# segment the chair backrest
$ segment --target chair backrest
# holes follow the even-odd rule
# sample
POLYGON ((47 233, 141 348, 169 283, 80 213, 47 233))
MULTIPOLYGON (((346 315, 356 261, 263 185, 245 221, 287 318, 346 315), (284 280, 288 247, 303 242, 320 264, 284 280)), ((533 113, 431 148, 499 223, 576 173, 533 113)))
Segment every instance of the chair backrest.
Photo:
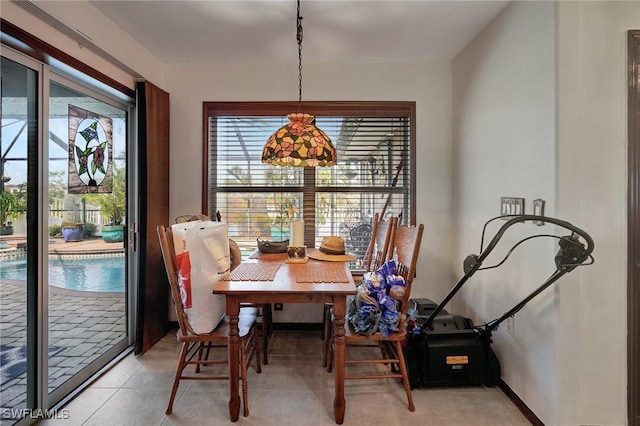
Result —
POLYGON ((367 223, 362 223, 349 230, 349 237, 346 243, 346 248, 350 254, 352 254, 358 257, 365 257, 367 252, 368 247, 370 244, 370 239, 373 231, 371 225, 367 223))
POLYGON ((389 218, 389 220, 381 220, 379 213, 376 213, 374 217, 370 243, 364 261, 364 265, 367 272, 374 270, 381 266, 387 259, 392 235, 394 228, 397 224, 397 218, 393 217, 389 218))
POLYGON ((371 268, 371 270, 377 269, 388 259, 391 247, 391 243, 398 221, 398 217, 391 217, 387 220, 380 220, 378 226, 375 238, 375 242, 376 246, 375 255, 372 259, 373 261, 371 268))
POLYGON ((406 314, 408 307, 408 303, 410 296, 412 283, 415 276, 418 257, 424 228, 423 224, 416 226, 411 226, 403 225, 394 227, 388 258, 392 258, 396 260, 398 268, 397 273, 405 278, 406 286, 405 293, 401 305, 401 313, 406 314))
POLYGON ((180 329, 184 335, 189 335, 196 334, 192 328, 184 311, 178 281, 177 265, 173 237, 171 228, 166 228, 161 225, 157 227, 157 231, 164 263, 169 282, 172 300, 173 300, 180 329))
POLYGON ((240 249, 238 245, 234 240, 230 239, 229 238, 230 260, 230 270, 234 270, 241 262, 242 261, 242 257, 240 249))
POLYGON ((193 215, 183 215, 176 217, 175 222, 176 224, 194 221, 199 220, 205 221, 209 221, 211 220, 208 215, 200 214, 197 214, 193 215))

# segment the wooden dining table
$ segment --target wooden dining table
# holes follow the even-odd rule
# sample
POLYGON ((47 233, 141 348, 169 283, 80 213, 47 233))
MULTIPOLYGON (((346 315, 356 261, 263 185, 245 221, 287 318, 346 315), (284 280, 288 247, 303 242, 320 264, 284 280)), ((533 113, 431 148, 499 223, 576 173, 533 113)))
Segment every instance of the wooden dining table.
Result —
POLYGON ((229 376, 230 397, 229 402, 230 420, 235 423, 239 418, 240 408, 239 385, 239 340, 238 317, 241 303, 269 304, 274 303, 332 303, 335 317, 334 338, 335 350, 334 355, 335 395, 333 404, 335 421, 338 425, 343 423, 346 406, 344 395, 345 363, 345 320, 347 296, 356 294, 356 287, 347 262, 329 262, 310 259, 304 263, 288 263, 286 255, 262 254, 256 252, 215 285, 213 292, 226 295, 226 311, 230 325, 228 344, 229 376))

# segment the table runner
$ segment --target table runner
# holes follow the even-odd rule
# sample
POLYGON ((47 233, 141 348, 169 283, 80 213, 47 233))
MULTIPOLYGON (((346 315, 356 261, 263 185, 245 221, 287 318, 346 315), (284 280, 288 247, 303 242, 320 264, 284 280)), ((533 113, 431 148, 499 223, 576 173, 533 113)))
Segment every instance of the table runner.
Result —
POLYGON ((281 265, 281 263, 270 262, 266 263, 242 263, 239 265, 232 271, 224 276, 223 280, 230 281, 228 280, 239 281, 274 281, 277 272, 281 265))
POLYGON ((304 264, 296 265, 294 273, 296 278, 296 282, 301 283, 348 283, 349 281, 343 262, 322 262, 322 266, 316 262, 310 261, 304 264))

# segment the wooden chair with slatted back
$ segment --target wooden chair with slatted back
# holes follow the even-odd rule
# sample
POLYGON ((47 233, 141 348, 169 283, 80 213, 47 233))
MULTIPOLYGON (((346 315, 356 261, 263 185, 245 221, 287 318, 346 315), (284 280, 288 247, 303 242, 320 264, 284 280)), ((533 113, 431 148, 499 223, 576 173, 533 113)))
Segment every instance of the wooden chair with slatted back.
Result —
MULTIPOLYGON (((424 226, 421 224, 417 226, 408 226, 404 225, 395 227, 390 248, 390 254, 386 257, 395 259, 397 263, 397 274, 402 275, 406 283, 406 289, 399 306, 400 318, 399 331, 393 332, 387 337, 383 336, 379 331, 371 335, 361 335, 355 332, 351 324, 347 321, 345 337, 348 354, 351 350, 364 349, 368 358, 358 359, 347 357, 345 377, 346 380, 358 379, 378 379, 401 378, 407 397, 409 411, 415 411, 406 364, 402 350, 402 345, 407 337, 406 323, 405 322, 413 280, 415 275, 424 226), (354 373, 351 372, 366 364, 373 364, 384 367, 384 371, 378 370, 354 373), (374 354, 383 355, 373 359, 374 354), (381 350, 371 350, 376 347, 381 350)), ((333 357, 333 345, 331 343, 328 358, 328 368, 331 372, 333 357)))
MULTIPOLYGON (((177 267, 173 238, 171 229, 160 225, 157 229, 162 254, 179 325, 176 335, 178 341, 182 343, 182 347, 166 413, 168 415, 172 413, 173 403, 181 380, 229 380, 228 368, 225 374, 200 374, 200 367, 211 365, 228 365, 226 349, 221 359, 209 360, 209 352, 213 347, 227 348, 229 326, 226 318, 212 331, 204 334, 195 332, 191 326, 184 310, 178 282, 177 267), (195 374, 188 374, 185 369, 190 365, 196 365, 195 374), (206 348, 207 355, 203 357, 203 352, 206 348)), ((256 361, 256 372, 261 373, 260 354, 260 346, 257 342, 256 321, 256 315, 247 315, 241 314, 239 318, 240 340, 240 379, 242 383, 243 413, 244 417, 249 416, 247 376, 249 365, 255 355, 256 361)))
MULTIPOLYGON (((371 238, 364 261, 365 271, 369 272, 376 269, 384 263, 387 259, 392 235, 398 220, 396 217, 391 217, 387 220, 381 220, 379 213, 376 213, 373 221, 371 238)), ((325 303, 323 315, 323 349, 322 366, 327 368, 329 349, 333 330, 331 316, 331 310, 333 306, 331 303, 325 303)))
POLYGON ((394 230, 397 225, 398 219, 397 217, 391 217, 387 220, 378 220, 379 213, 376 213, 375 218, 378 222, 376 231, 372 235, 371 247, 369 259, 364 259, 367 261, 366 268, 367 272, 372 271, 377 269, 388 259, 390 251, 389 249, 394 230))
MULTIPOLYGON (((260 326, 260 330, 262 345, 261 353, 263 357, 262 364, 268 365, 268 347, 269 339, 272 334, 273 323, 272 318, 272 308, 271 304, 263 304, 243 303, 240 305, 244 308, 255 307, 259 317, 263 318, 260 326)), ((242 256, 241 251, 238 245, 232 238, 229 239, 230 259, 230 271, 236 268, 242 261, 242 256)), ((206 221, 210 221, 209 216, 202 214, 196 214, 194 215, 185 215, 179 216, 175 219, 175 223, 182 223, 199 220, 206 221)), ((221 215, 219 211, 215 213, 217 221, 221 223, 221 215)))

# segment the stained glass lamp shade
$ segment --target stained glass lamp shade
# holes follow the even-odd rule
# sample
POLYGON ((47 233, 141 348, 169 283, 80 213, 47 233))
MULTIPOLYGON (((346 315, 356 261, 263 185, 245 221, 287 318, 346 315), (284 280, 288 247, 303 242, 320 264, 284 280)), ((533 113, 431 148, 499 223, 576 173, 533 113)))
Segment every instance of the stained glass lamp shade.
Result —
POLYGON ((273 133, 263 148, 262 162, 274 165, 283 166, 306 167, 317 167, 332 166, 336 164, 337 156, 335 148, 327 135, 313 124, 315 116, 304 113, 292 113, 287 115, 290 122, 273 133))

